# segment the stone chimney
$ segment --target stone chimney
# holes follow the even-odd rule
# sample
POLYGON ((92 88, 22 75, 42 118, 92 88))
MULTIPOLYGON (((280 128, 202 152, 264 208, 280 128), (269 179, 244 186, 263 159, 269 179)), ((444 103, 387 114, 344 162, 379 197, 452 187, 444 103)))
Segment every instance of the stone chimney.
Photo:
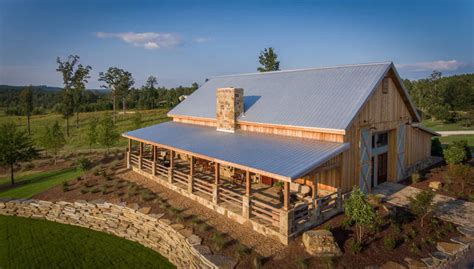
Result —
POLYGON ((239 116, 244 112, 244 106, 243 97, 244 93, 242 88, 234 88, 218 88, 216 92, 216 110, 217 130, 227 132, 234 132, 236 128, 236 121, 239 116))

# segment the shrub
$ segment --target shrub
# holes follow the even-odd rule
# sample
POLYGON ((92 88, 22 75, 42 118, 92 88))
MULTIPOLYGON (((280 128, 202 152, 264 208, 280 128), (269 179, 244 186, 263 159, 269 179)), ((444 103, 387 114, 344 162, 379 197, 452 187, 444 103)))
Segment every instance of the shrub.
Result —
POLYGON ((77 169, 81 171, 85 171, 89 170, 92 166, 92 162, 87 158, 86 157, 82 157, 77 160, 77 169))
POLYGON ((439 139, 440 138, 434 138, 432 139, 431 148, 431 154, 432 156, 436 156, 443 157, 443 148, 441 143, 439 139))
POLYGON ((157 196, 153 193, 148 192, 143 194, 142 195, 142 200, 145 201, 150 202, 148 201, 153 201, 156 197, 157 196))
POLYGON ((345 230, 349 230, 351 226, 355 225, 354 224, 354 223, 351 218, 350 218, 346 216, 341 222, 341 227, 345 230))
POLYGON ((184 222, 184 218, 181 214, 177 214, 175 218, 175 221, 178 223, 182 223, 184 222))
POLYGON ((226 243, 226 239, 224 234, 217 232, 212 235, 211 239, 215 248, 218 250, 222 250, 226 243))
POLYGON ((376 213, 372 207, 367 201, 364 194, 358 187, 354 187, 354 188, 349 198, 345 201, 344 206, 344 211, 347 216, 356 224, 356 229, 357 241, 361 242, 364 234, 364 230, 366 227, 374 224, 376 220, 376 213))
POLYGON ((330 269, 334 268, 334 262, 332 257, 321 257, 320 260, 321 262, 324 267, 325 268, 330 269))
POLYGON ((80 176, 79 176, 75 179, 78 181, 82 181, 84 179, 80 176))
POLYGON ((420 221, 420 226, 423 227, 424 218, 430 214, 431 210, 433 210, 435 206, 432 203, 434 197, 434 193, 431 191, 422 191, 413 197, 409 197, 410 201, 409 207, 412 214, 416 216, 420 221))
POLYGON ((309 264, 307 260, 303 258, 298 258, 295 260, 295 264, 298 269, 305 269, 309 268, 309 264))
POLYGON ((264 261, 264 257, 263 256, 256 254, 258 255, 256 255, 252 258, 252 262, 253 268, 258 269, 260 269, 263 265, 264 261))
POLYGON ((92 189, 91 192, 92 193, 97 193, 101 191, 98 187, 96 187, 92 189))
POLYGON ((391 250, 395 249, 396 245, 396 241, 393 237, 389 236, 385 237, 383 242, 386 249, 391 250))
POLYGON ((420 255, 421 253, 419 246, 414 242, 412 242, 409 246, 409 251, 416 255, 420 255))
POLYGON ((454 165, 449 169, 448 174, 449 177, 453 177, 461 181, 461 188, 462 192, 464 192, 466 183, 469 184, 474 184, 474 169, 469 165, 457 164, 459 165, 454 165))
POLYGON ((234 254, 236 258, 240 259, 250 254, 250 249, 248 248, 244 245, 240 243, 237 243, 236 248, 235 246, 234 254))
POLYGON ((369 204, 375 207, 379 207, 381 204, 381 197, 379 195, 373 194, 369 194, 367 197, 367 202, 368 200, 369 204))
POLYGON ((97 168, 93 170, 93 175, 97 176, 100 175, 100 170, 101 169, 97 168))
POLYGON ((360 253, 362 249, 362 245, 361 242, 358 241, 353 239, 349 239, 351 240, 348 240, 348 244, 349 252, 354 255, 360 253))
POLYGON ((88 193, 89 191, 89 189, 87 188, 83 188, 85 187, 81 188, 81 193, 84 194, 88 193))
POLYGON ((210 228, 210 227, 207 223, 203 222, 197 225, 197 230, 200 232, 205 232, 209 230, 210 228))
POLYGON ((461 147, 457 145, 451 144, 453 145, 448 146, 448 148, 444 150, 444 157, 446 161, 447 164, 451 166, 454 165, 462 163, 464 161, 466 154, 464 148, 461 147))
POLYGON ((412 183, 415 184, 419 182, 421 178, 421 177, 420 173, 416 172, 414 172, 413 174, 412 172, 411 179, 412 183))
POLYGON ((458 141, 454 141, 452 144, 452 145, 463 149, 465 154, 463 161, 465 162, 472 158, 472 153, 467 141, 468 140, 460 140, 458 141))

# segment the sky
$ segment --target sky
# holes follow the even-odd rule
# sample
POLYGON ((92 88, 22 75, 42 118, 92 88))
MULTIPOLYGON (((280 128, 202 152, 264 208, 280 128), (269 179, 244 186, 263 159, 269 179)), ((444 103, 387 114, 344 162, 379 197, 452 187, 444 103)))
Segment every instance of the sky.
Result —
POLYGON ((353 1, 345 0, 311 1, 158 1, 85 0, 81 1, 51 0, 36 1, 28 0, 0 0, 0 84, 17 85, 38 85, 61 86, 61 76, 56 70, 56 58, 76 54, 80 56, 80 63, 93 67, 87 88, 98 88, 101 84, 97 80, 99 72, 106 71, 108 67, 115 66, 131 72, 135 79, 135 87, 140 87, 150 75, 156 76, 160 85, 170 87, 181 85, 187 86, 194 82, 202 83, 208 78, 219 75, 257 72, 259 52, 267 47, 273 47, 278 55, 281 70, 388 61, 393 61, 403 78, 416 79, 428 76, 434 68, 446 75, 474 72, 474 0, 407 0, 395 1, 373 0, 353 1))

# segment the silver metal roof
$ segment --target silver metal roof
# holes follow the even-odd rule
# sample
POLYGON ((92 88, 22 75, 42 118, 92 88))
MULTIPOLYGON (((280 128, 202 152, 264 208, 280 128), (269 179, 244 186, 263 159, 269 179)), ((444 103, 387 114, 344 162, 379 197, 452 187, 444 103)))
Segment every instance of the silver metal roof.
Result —
POLYGON ((201 117, 214 119, 216 114, 215 107, 216 89, 223 87, 239 87, 244 89, 244 105, 245 113, 238 120, 251 122, 294 126, 344 130, 348 127, 351 121, 376 87, 393 65, 390 61, 382 63, 365 64, 302 70, 282 71, 236 75, 222 76, 212 78, 180 104, 168 113, 171 115, 201 117))
POLYGON ((200 126, 173 122, 159 124, 125 133, 124 136, 150 142, 184 151, 206 156, 218 161, 222 161, 268 172, 285 178, 289 180, 298 178, 306 174, 326 161, 349 148, 349 143, 338 143, 273 135, 262 134, 240 131, 233 133, 220 132, 211 127, 200 126))

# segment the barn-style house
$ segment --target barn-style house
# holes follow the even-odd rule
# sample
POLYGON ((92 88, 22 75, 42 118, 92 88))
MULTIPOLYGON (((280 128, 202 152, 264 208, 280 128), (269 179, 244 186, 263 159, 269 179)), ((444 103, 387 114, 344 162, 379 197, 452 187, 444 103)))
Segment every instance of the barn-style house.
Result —
POLYGON ((342 200, 355 184, 368 194, 374 186, 389 181, 398 181, 430 163, 431 138, 435 133, 419 126, 420 117, 391 62, 309 69, 222 76, 211 78, 191 95, 168 113, 172 121, 124 133, 129 140, 127 159, 128 166, 137 172, 240 223, 246 223, 256 231, 274 237, 284 243, 305 230, 318 225, 342 210, 342 200))

